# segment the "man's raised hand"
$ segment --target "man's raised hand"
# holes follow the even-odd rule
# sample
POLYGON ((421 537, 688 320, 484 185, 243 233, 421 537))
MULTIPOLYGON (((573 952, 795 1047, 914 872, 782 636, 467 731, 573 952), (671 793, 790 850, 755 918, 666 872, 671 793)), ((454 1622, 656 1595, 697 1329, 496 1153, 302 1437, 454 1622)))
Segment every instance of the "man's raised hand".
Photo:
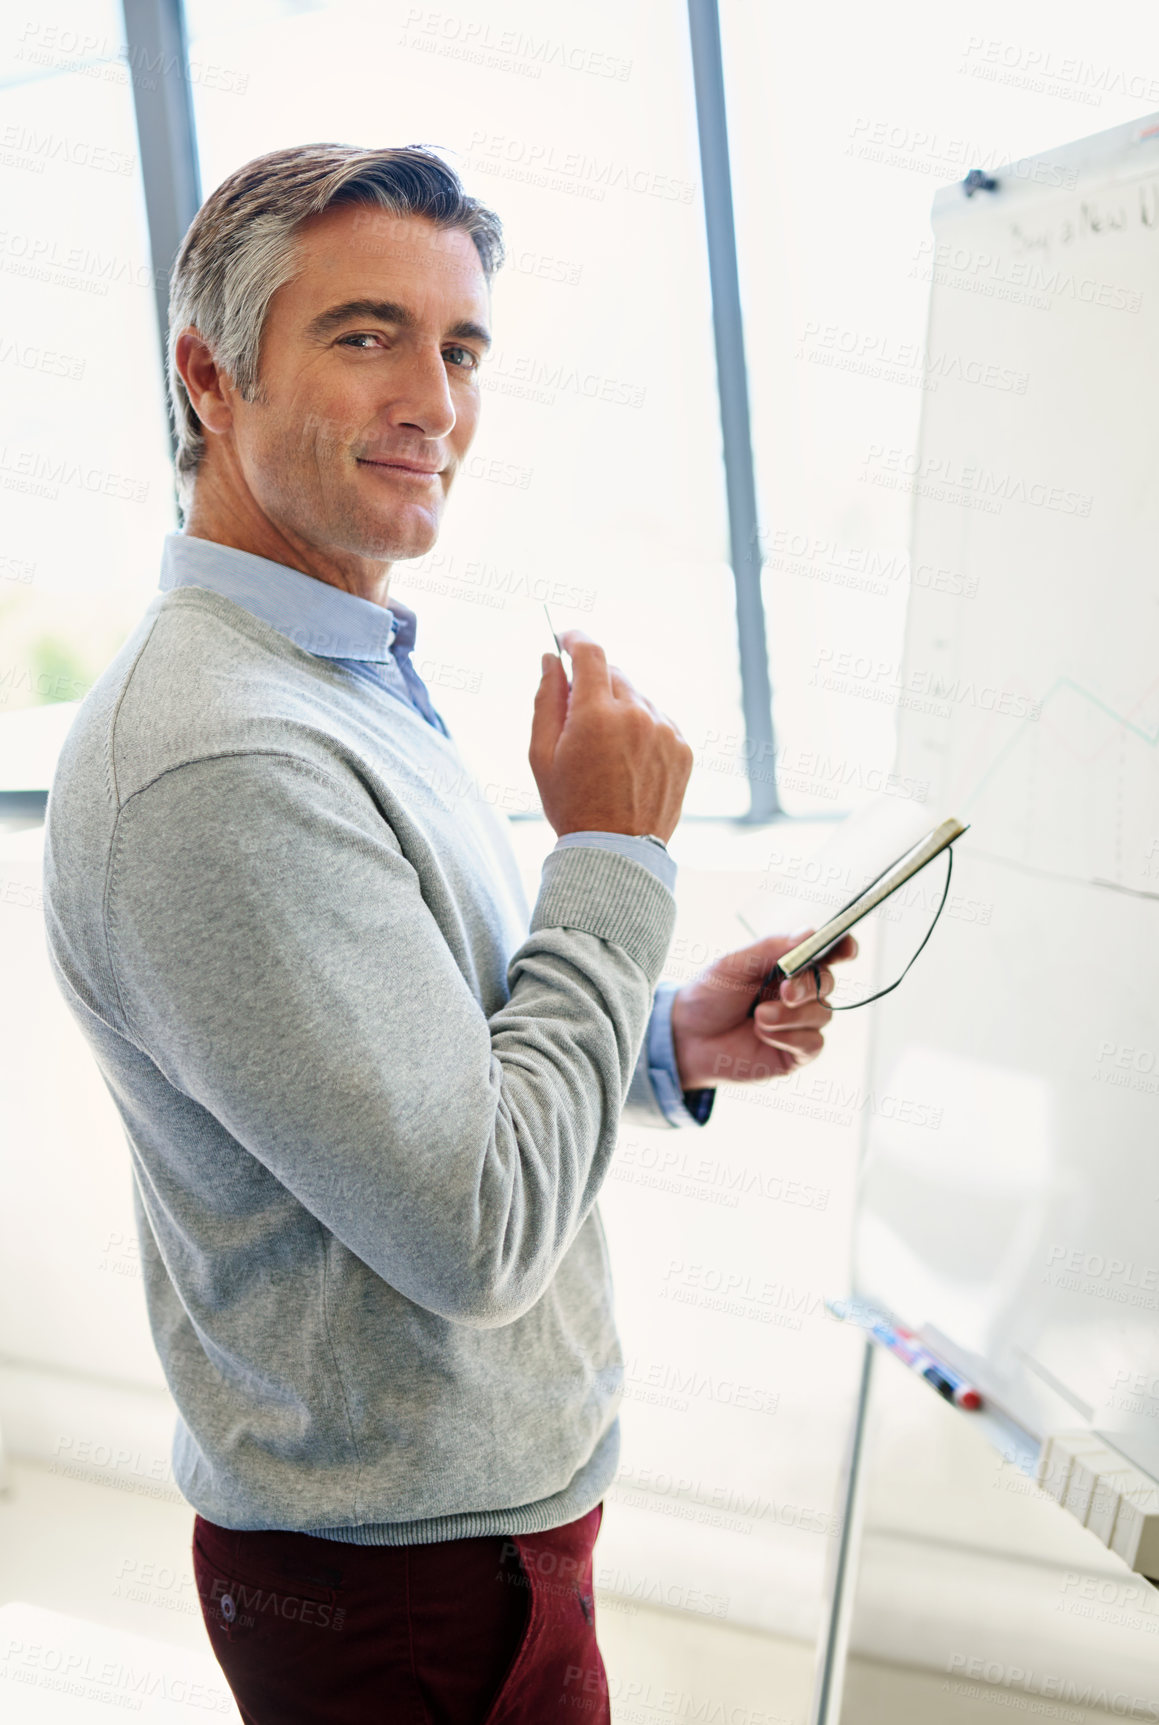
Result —
POLYGON ((677 826, 693 761, 692 751, 673 722, 655 708, 617 667, 609 666, 603 649, 579 629, 567 630, 559 639, 572 660, 573 675, 570 687, 561 659, 552 653, 543 655, 543 674, 535 700, 529 759, 547 819, 557 835, 590 830, 640 835, 651 833, 666 841, 677 826))

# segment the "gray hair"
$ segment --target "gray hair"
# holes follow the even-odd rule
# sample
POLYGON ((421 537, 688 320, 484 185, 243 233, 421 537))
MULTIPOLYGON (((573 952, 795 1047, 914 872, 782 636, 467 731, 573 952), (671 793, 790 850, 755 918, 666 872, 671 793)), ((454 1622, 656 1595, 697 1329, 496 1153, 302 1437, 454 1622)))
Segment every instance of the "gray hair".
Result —
POLYGON ((289 147, 252 160, 227 178, 205 200, 186 233, 172 271, 169 306, 168 390, 175 432, 177 484, 183 507, 187 507, 194 477, 205 452, 205 436, 175 364, 176 339, 183 329, 194 326, 246 401, 257 398, 260 343, 267 310, 275 291, 293 277, 297 260, 297 230, 309 217, 338 206, 371 205, 400 216, 423 216, 442 228, 460 228, 472 237, 488 283, 505 258, 500 219, 478 200, 467 195, 454 169, 430 150, 420 146, 375 150, 332 144, 289 147))

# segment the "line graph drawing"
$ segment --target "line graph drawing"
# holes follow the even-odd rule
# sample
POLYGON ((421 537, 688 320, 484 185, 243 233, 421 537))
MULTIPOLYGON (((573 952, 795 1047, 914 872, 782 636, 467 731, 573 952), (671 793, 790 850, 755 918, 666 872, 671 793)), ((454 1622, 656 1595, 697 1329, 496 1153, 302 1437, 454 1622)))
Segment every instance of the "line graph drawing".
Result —
MULTIPOLYGON (((1053 701, 1061 691, 1068 690, 1088 702, 1116 725, 1135 736, 1152 748, 1159 746, 1159 726, 1150 730, 1136 723, 1129 716, 1118 712, 1094 692, 1065 674, 1056 679, 1039 703, 1044 716, 1053 701)), ((988 782, 1027 734, 1025 727, 1011 737, 966 799, 965 806, 969 807, 980 797, 988 782)), ((1159 686, 1156 682, 1141 698, 1139 705, 1159 686)))
POLYGON ((1146 900, 1159 902, 1159 892, 1127 886, 1098 876, 1086 876, 1040 867, 974 845, 969 852, 971 856, 1029 875, 1069 884, 1094 887, 1146 900))
POLYGON ((1147 684, 1135 697, 1117 701, 1067 671, 1056 675, 1043 692, 1038 721, 1023 721, 993 753, 993 730, 972 713, 953 716, 941 738, 942 795, 976 828, 969 850, 1055 879, 1146 900, 1159 900, 1159 711, 1159 684, 1148 668, 1147 684))

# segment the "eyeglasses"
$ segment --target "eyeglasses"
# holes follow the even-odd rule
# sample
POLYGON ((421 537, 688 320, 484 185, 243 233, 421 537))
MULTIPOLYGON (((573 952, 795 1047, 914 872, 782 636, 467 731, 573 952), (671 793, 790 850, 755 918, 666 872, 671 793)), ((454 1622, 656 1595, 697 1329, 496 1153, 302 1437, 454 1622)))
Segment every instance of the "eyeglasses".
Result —
MULTIPOLYGON (((904 979, 931 937, 947 901, 952 873, 953 859, 953 850, 951 846, 946 849, 947 865, 943 891, 932 921, 922 940, 901 973, 893 983, 862 1000, 829 1007, 832 1012, 854 1010, 877 1001, 895 990, 904 979)), ((820 981, 821 963, 819 961, 808 967, 814 975, 817 999, 821 999, 820 981)))

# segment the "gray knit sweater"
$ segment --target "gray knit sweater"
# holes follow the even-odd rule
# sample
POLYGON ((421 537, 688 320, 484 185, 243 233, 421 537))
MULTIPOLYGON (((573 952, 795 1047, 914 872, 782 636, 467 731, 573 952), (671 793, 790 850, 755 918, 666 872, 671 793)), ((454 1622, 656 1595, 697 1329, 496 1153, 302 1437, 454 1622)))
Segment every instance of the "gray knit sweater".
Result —
POLYGON ((179 1489, 203 1516, 226 1527, 295 1529, 356 1543, 400 1544, 556 1526, 593 1508, 615 1474, 622 1363, 613 1321, 608 1260, 596 1205, 627 1097, 652 1124, 665 1124, 637 1065, 652 999, 671 936, 675 901, 656 875, 624 854, 582 845, 550 854, 530 920, 506 832, 449 740, 404 706, 215 593, 188 587, 158 596, 82 705, 61 757, 48 805, 44 881, 50 960, 125 1123, 150 1323, 179 1415, 172 1460, 179 1489))

